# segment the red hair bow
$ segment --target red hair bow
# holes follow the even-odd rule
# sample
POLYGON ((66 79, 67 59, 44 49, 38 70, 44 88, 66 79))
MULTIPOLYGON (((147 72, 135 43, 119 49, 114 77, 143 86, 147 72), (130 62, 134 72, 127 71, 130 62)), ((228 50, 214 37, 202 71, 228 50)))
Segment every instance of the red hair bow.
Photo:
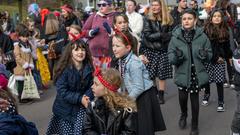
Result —
POLYGON ((72 36, 73 38, 72 42, 73 40, 73 42, 83 37, 85 37, 86 33, 87 32, 83 31, 81 33, 76 36, 72 33, 68 32, 68 34, 72 36))
POLYGON ((96 69, 94 73, 94 77, 95 75, 101 83, 108 89, 111 91, 116 92, 117 92, 118 88, 116 85, 113 85, 108 82, 109 81, 104 80, 103 75, 102 77, 101 69, 97 68, 96 69))

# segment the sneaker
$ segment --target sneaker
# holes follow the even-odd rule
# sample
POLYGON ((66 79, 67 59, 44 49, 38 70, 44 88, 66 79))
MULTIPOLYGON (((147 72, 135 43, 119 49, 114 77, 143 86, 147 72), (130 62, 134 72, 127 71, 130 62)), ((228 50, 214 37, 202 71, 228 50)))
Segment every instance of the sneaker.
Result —
POLYGON ((202 104, 203 106, 207 106, 209 104, 209 100, 210 94, 204 94, 203 101, 202 99, 202 104))
POLYGON ((231 83, 230 88, 235 89, 235 85, 233 83, 232 85, 231 83))
POLYGON ((219 103, 217 108, 217 112, 224 112, 225 111, 224 107, 224 103, 219 103))
POLYGON ((228 88, 229 86, 229 84, 228 83, 224 83, 223 87, 224 85, 224 88, 228 88))
POLYGON ((240 135, 240 133, 236 133, 231 130, 230 131, 230 135, 240 135))

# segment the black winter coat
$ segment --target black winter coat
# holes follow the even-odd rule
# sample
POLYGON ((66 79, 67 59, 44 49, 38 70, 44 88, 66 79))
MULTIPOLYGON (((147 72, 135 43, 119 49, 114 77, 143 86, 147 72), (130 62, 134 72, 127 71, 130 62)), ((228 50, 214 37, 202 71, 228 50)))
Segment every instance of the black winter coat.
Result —
POLYGON ((160 21, 158 21, 150 20, 149 18, 145 17, 144 20, 143 34, 142 41, 142 45, 140 49, 140 53, 141 51, 141 49, 145 47, 148 48, 158 50, 167 50, 169 42, 171 39, 171 35, 172 27, 170 26, 164 25, 166 26, 162 26, 160 21))
POLYGON ((83 69, 79 70, 72 66, 68 66, 63 72, 57 79, 55 84, 56 86, 57 93, 53 106, 53 114, 58 117, 65 120, 72 122, 74 121, 77 115, 77 114, 80 110, 80 108, 83 108, 82 102, 82 98, 84 95, 88 96, 92 101, 93 97, 93 94, 91 88, 91 87, 93 83, 93 67, 88 64, 86 65, 85 65, 83 69))
POLYGON ((84 123, 85 123, 84 128, 84 135, 132 135, 136 135, 136 127, 135 129, 136 123, 136 114, 131 112, 124 109, 117 109, 115 114, 111 111, 109 109, 106 105, 104 100, 101 98, 99 99, 98 99, 94 102, 90 103, 87 109, 86 113, 86 117, 84 123))

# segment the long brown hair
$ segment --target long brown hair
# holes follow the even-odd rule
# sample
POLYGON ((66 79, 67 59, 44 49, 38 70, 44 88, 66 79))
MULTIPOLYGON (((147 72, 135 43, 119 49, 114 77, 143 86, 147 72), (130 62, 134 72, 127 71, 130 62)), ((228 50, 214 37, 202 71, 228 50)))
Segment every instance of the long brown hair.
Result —
POLYGON ((213 10, 210 16, 205 25, 204 30, 210 40, 218 40, 219 42, 223 42, 229 39, 229 29, 227 23, 223 20, 224 16, 223 12, 220 10, 213 10), (217 12, 219 12, 221 15, 222 22, 218 25, 214 25, 212 21, 212 19, 214 15, 217 12))
POLYGON ((52 13, 51 12, 48 16, 47 14, 47 17, 45 29, 45 34, 48 35, 54 34, 58 32, 59 30, 59 22, 57 17, 52 13))
MULTIPOLYGON (((106 89, 106 93, 103 97, 107 105, 110 109, 111 111, 115 112, 116 108, 133 109, 131 110, 135 112, 137 110, 136 105, 136 104, 133 99, 132 99, 128 96, 126 94, 122 94, 117 92, 113 92, 105 88, 106 89)), ((121 76, 118 70, 111 68, 109 69, 101 69, 101 73, 103 77, 103 79, 110 83, 111 84, 120 87, 122 82, 121 77, 121 76)))
POLYGON ((70 42, 66 47, 63 53, 63 54, 60 59, 55 70, 54 71, 54 81, 55 83, 58 78, 62 73, 68 66, 74 66, 72 58, 72 50, 83 49, 86 51, 86 56, 84 60, 83 61, 83 68, 88 64, 93 68, 92 58, 91 55, 90 51, 86 42, 80 39, 73 42, 70 42))
POLYGON ((173 19, 168 10, 164 0, 152 0, 152 2, 150 3, 156 2, 160 4, 161 5, 161 9, 160 13, 156 15, 154 14, 153 13, 151 9, 149 11, 147 15, 147 17, 151 20, 157 21, 155 20, 161 21, 161 24, 164 25, 172 25, 173 23, 173 19))

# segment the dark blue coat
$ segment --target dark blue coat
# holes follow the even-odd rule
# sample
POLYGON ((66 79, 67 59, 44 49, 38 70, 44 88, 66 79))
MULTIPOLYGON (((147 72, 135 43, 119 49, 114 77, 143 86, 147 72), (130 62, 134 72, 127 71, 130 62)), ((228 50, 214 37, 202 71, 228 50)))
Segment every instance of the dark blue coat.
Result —
POLYGON ((73 122, 77 115, 77 114, 83 106, 81 102, 82 100, 83 95, 85 95, 93 99, 93 95, 92 92, 91 87, 93 83, 93 68, 89 65, 85 65, 84 68, 79 71, 75 67, 71 66, 67 67, 63 72, 57 79, 56 84, 57 95, 55 101, 54 100, 53 111, 54 115, 62 119, 69 120, 67 121, 73 122))
POLYGON ((38 135, 38 131, 35 125, 36 124, 30 123, 32 122, 28 122, 20 115, 12 115, 5 113, 0 113, 0 135, 38 135))

